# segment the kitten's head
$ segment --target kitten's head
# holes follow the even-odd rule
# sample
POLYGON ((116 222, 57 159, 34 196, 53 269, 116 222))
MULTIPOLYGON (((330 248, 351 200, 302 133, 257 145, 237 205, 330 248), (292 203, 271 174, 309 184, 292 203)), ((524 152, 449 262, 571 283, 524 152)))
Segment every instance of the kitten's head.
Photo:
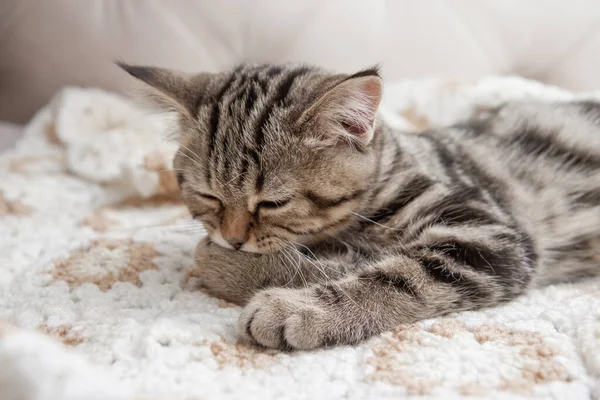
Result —
POLYGON ((221 246, 250 252, 269 253, 295 242, 304 243, 333 235, 348 225, 366 199, 376 166, 373 144, 376 114, 381 97, 382 83, 376 68, 364 70, 352 75, 331 74, 317 68, 289 65, 242 66, 226 73, 186 75, 163 69, 119 64, 130 74, 146 83, 154 103, 179 114, 180 130, 180 147, 174 161, 183 199, 194 217, 202 221, 213 241, 221 246))

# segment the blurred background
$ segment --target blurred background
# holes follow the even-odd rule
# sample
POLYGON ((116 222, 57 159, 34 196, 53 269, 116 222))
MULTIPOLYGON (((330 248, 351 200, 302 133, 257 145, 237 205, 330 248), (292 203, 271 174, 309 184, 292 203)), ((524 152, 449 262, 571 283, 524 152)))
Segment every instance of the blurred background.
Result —
POLYGON ((441 77, 465 81, 491 75, 517 75, 577 91, 600 89, 600 0, 285 0, 0 0, 0 121, 4 122, 0 135, 0 147, 18 135, 19 125, 24 123, 64 85, 94 86, 119 92, 128 91, 130 79, 112 64, 111 60, 120 59, 130 63, 168 67, 190 72, 223 70, 239 62, 307 62, 342 71, 351 71, 379 62, 388 82, 409 78, 441 77))

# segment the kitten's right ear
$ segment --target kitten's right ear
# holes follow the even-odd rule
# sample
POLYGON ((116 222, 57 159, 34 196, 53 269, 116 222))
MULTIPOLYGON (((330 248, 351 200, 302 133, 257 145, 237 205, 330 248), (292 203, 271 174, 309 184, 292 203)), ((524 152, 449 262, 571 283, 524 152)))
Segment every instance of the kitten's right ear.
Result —
POLYGON ((343 138, 366 145, 372 141, 374 133, 376 116, 382 96, 382 81, 377 67, 363 70, 351 75, 347 75, 315 101, 302 115, 298 121, 300 124, 308 120, 317 121, 322 127, 316 131, 324 133, 323 137, 330 138, 343 138))
POLYGON ((135 78, 144 83, 144 95, 149 98, 150 102, 164 111, 174 111, 186 117, 195 118, 199 102, 204 92, 212 74, 204 73, 190 76, 167 69, 147 66, 135 66, 120 62, 115 62, 119 67, 135 78))

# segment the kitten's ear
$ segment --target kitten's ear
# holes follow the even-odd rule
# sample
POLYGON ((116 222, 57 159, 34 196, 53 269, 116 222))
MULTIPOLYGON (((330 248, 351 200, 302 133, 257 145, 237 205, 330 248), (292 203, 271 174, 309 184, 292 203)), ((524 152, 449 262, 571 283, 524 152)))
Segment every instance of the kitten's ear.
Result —
POLYGON ((158 107, 164 111, 174 111, 186 117, 194 118, 197 112, 197 107, 200 99, 210 79, 211 74, 205 73, 190 76, 167 69, 154 67, 129 65, 122 62, 116 62, 117 65, 132 76, 144 83, 144 95, 149 99, 151 104, 158 107))
POLYGON ((341 135, 352 141, 357 141, 363 144, 367 144, 373 139, 375 119, 382 95, 382 81, 377 66, 354 74, 345 78, 324 94, 301 116, 300 123, 309 119, 316 120, 322 130, 327 134, 341 135))

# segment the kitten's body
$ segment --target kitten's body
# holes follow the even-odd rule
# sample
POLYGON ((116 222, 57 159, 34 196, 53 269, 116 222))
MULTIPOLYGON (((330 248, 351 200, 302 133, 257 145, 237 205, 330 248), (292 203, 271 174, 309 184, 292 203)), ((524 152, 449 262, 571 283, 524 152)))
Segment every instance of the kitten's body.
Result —
POLYGON ((203 220, 213 240, 221 245, 264 254, 230 251, 205 240, 198 246, 196 256, 208 292, 246 305, 240 319, 241 334, 268 347, 307 349, 333 343, 353 343, 397 325, 447 313, 493 305, 513 298, 532 286, 600 273, 600 105, 590 103, 556 105, 529 103, 515 103, 476 117, 465 124, 419 135, 392 131, 381 119, 374 123, 381 93, 378 72, 369 69, 354 75, 332 75, 308 67, 280 66, 245 67, 228 74, 182 78, 165 71, 124 66, 131 73, 157 89, 162 101, 181 112, 182 146, 176 160, 184 199, 192 212, 203 220))
POLYGON ((383 126, 385 144, 381 153, 382 171, 389 167, 390 174, 381 173, 375 187, 384 189, 360 212, 372 220, 407 231, 399 234, 367 221, 359 228, 362 244, 368 238, 383 238, 382 246, 389 247, 391 236, 400 236, 400 247, 410 246, 416 230, 421 235, 429 229, 452 226, 453 230, 482 229, 473 234, 510 234, 520 238, 520 243, 535 269, 534 275, 523 279, 542 284, 562 281, 600 272, 600 104, 590 103, 553 104, 534 102, 516 102, 476 117, 462 124, 418 135, 394 131, 383 126), (405 191, 410 192, 410 204, 395 204, 405 191), (423 184, 420 193, 413 192, 416 183, 427 179, 436 185, 423 184), (395 211, 392 216, 377 219, 388 207, 395 211), (447 210, 435 203, 448 195, 447 210), (420 227, 430 222, 426 230, 421 231, 420 227), (498 230, 503 223, 507 227, 498 230))

